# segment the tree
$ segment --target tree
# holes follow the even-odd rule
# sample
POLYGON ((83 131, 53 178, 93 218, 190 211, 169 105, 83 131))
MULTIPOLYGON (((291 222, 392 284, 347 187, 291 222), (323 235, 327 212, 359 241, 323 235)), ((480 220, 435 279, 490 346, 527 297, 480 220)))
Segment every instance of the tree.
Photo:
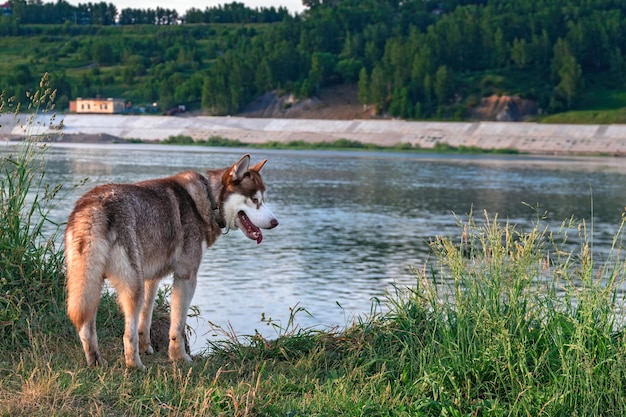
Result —
POLYGON ((440 106, 445 104, 449 102, 454 92, 453 76, 450 70, 445 65, 441 65, 437 70, 435 74, 433 86, 434 93, 436 97, 437 101, 440 106))
POLYGON ((122 82, 128 85, 132 84, 134 81, 134 74, 133 70, 128 67, 124 67, 122 71, 122 82))
POLYGON ((174 95, 175 102, 179 104, 183 103, 187 104, 191 103, 200 104, 202 93, 204 78, 200 72, 196 72, 189 78, 176 87, 174 95))
POLYGON ((259 90, 264 91, 270 90, 273 86, 271 69, 267 58, 265 56, 256 68, 255 79, 255 84, 259 90))
POLYGON ((175 76, 169 79, 164 79, 160 82, 158 95, 159 93, 158 105, 161 110, 165 111, 171 108, 176 104, 174 100, 174 85, 178 85, 180 80, 175 76))
POLYGON ((434 72, 436 67, 436 62, 433 56, 433 52, 429 45, 424 44, 419 47, 419 49, 413 58, 411 69, 411 82, 415 87, 416 91, 419 96, 425 97, 426 91, 424 84, 424 80, 426 76, 434 72))
POLYGON ((384 71, 380 65, 378 65, 373 68, 370 78, 369 92, 368 96, 370 100, 370 103, 375 104, 378 112, 382 111, 385 107, 388 94, 388 84, 384 75, 384 71))
POLYGON ((204 14, 200 9, 193 7, 191 9, 187 10, 187 11, 183 18, 183 21, 188 24, 194 24, 203 23, 204 21, 204 14))
POLYGON ((576 95, 582 78, 582 69, 574 56, 570 51, 569 43, 565 40, 559 37, 554 47, 554 54, 552 62, 552 69, 558 79, 558 83, 556 87, 557 92, 566 99, 568 108, 571 108, 572 100, 576 95))
MULTIPOLYGON (((494 38, 494 49, 491 53, 493 54, 494 65, 497 67, 503 67, 507 65, 509 57, 509 46, 504 38, 504 34, 501 28, 498 28, 495 33, 494 38)), ((489 51, 485 51, 485 53, 489 53, 489 51)))
POLYGON ((308 78, 306 78, 302 83, 299 90, 299 96, 302 97, 310 97, 314 95, 315 94, 315 90, 314 83, 308 78))
POLYGON ((322 85, 329 81, 335 70, 337 63, 337 56, 331 53, 321 52, 317 52, 312 55, 311 62, 311 67, 308 77, 315 87, 316 93, 322 85))
POLYGON ((13 36, 18 34, 18 25, 16 20, 8 16, 0 16, 0 36, 13 36))
POLYGON ((363 64, 361 60, 353 58, 343 59, 338 62, 336 66, 335 71, 338 75, 340 75, 343 81, 351 83, 357 81, 359 76, 360 71, 363 67, 363 64))
POLYGON ((411 102, 409 96, 409 90, 405 87, 394 90, 392 98, 389 109, 390 114, 406 119, 414 116, 414 110, 411 102))
POLYGON ((612 52, 609 57, 609 73, 612 80, 614 80, 615 84, 619 86, 623 86, 626 79, 626 62, 620 48, 615 48, 612 52))
POLYGON ((513 62, 517 67, 522 68, 526 66, 529 62, 528 49, 527 44, 525 39, 521 39, 515 38, 513 44, 511 52, 511 58, 513 62))
POLYGON ((96 62, 101 65, 112 65, 115 61, 113 48, 112 48, 111 44, 105 41, 98 41, 93 44, 92 51, 92 59, 96 62))
POLYGON ((358 97, 360 102, 365 105, 370 103, 369 88, 369 82, 370 84, 369 77, 367 71, 365 67, 362 67, 359 74, 358 85, 358 97))
POLYGON ((530 44, 530 50, 531 56, 529 57, 530 61, 534 62, 544 68, 550 61, 551 54, 552 50, 552 46, 549 35, 546 29, 542 29, 541 35, 537 35, 533 34, 530 44))
POLYGON ((572 100, 577 94, 582 75, 582 71, 581 67, 577 62, 573 55, 569 55, 563 59, 562 65, 558 72, 560 80, 559 84, 557 85, 557 89, 566 99, 568 108, 571 108, 572 104, 572 100))
POLYGON ((220 71, 213 70, 212 72, 205 77, 202 92, 202 108, 207 110, 211 115, 224 115, 229 113, 229 108, 230 92, 228 89, 228 84, 220 71))
POLYGON ((15 67, 13 77, 15 83, 21 85, 27 85, 31 83, 33 77, 31 73, 30 66, 26 64, 20 64, 15 67))
POLYGON ((424 96, 426 104, 429 106, 432 104, 433 85, 431 76, 427 73, 424 77, 423 84, 424 96))
POLYGON ((92 24, 103 25, 111 25, 115 23, 115 18, 118 12, 116 7, 111 3, 108 4, 103 2, 90 4, 88 8, 90 21, 92 24))

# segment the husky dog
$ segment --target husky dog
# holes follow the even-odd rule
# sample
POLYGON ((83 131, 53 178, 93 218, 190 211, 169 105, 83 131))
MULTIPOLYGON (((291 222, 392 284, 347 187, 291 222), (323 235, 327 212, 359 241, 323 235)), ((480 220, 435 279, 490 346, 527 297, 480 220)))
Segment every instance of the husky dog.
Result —
POLYGON ((96 329, 96 315, 104 280, 108 279, 117 292, 118 300, 125 317, 124 346, 126 366, 144 370, 139 353, 154 353, 149 339, 154 301, 160 279, 173 273, 169 354, 171 361, 192 360, 186 352, 184 335, 187 313, 196 285, 197 274, 204 250, 215 242, 223 230, 240 229, 247 237, 261 244, 263 236, 260 229, 273 229, 279 222, 265 205, 265 186, 259 172, 267 160, 250 167, 250 156, 245 154, 231 167, 208 171, 204 174, 188 171, 164 178, 144 181, 132 184, 107 184, 94 188, 79 199, 69 217, 65 234, 68 300, 67 305, 69 317, 77 329, 89 366, 107 364, 98 348, 96 329))

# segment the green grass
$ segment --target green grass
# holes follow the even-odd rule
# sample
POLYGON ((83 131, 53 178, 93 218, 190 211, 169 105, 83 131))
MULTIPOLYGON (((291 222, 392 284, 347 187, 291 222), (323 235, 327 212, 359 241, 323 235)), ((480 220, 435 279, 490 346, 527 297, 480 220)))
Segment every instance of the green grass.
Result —
POLYGON ((583 108, 586 108, 592 110, 614 110, 626 107, 626 90, 607 89, 599 85, 597 87, 584 94, 580 99, 579 105, 583 108))
POLYGON ((443 142, 439 142, 431 149, 420 148, 409 143, 401 143, 391 146, 385 146, 345 139, 340 139, 330 142, 326 141, 314 142, 309 142, 301 140, 297 140, 285 142, 273 141, 262 143, 249 143, 240 141, 236 139, 231 139, 218 136, 212 136, 205 140, 195 140, 189 136, 183 135, 171 136, 158 143, 165 144, 188 145, 224 147, 245 147, 261 149, 318 150, 353 150, 376 151, 411 151, 445 153, 472 154, 518 154, 520 151, 513 149, 487 149, 471 146, 462 146, 456 147, 443 142))
POLYGON ((570 111, 542 117, 537 120, 543 123, 566 124, 622 124, 626 123, 626 106, 625 108, 598 110, 582 110, 570 111))
POLYGON ((576 105, 577 109, 545 116, 538 117, 537 120, 542 123, 573 124, 622 124, 626 123, 626 90, 608 90, 600 86, 586 92, 577 100, 576 105))

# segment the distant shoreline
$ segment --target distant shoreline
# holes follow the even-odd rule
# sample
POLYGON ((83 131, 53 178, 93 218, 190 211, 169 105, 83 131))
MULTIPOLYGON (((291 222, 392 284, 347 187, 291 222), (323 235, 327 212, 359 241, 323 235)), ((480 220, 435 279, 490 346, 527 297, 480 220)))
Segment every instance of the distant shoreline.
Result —
POLYGON ((211 137, 219 137, 251 144, 258 144, 271 142, 284 143, 299 141, 311 143, 322 142, 334 142, 340 139, 387 147, 409 144, 413 147, 432 150, 437 144, 444 144, 454 147, 469 147, 487 150, 515 150, 521 153, 549 155, 583 155, 626 156, 626 125, 563 125, 520 122, 419 122, 396 120, 330 120, 308 119, 279 119, 199 116, 193 117, 107 115, 57 115, 52 120, 50 115, 40 113, 26 128, 15 126, 13 115, 0 115, 0 138, 8 140, 31 135, 46 135, 59 136, 60 141, 84 143, 121 143, 134 140, 149 142, 163 140, 173 136, 188 136, 196 140, 206 140, 211 137), (62 131, 58 128, 62 120, 62 131))

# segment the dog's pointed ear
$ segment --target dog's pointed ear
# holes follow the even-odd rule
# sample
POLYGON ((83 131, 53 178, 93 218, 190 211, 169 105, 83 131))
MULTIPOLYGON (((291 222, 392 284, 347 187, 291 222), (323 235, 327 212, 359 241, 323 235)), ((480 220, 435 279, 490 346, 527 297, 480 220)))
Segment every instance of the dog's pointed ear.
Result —
POLYGON ((249 154, 245 154, 232 166, 231 171, 232 181, 241 181, 249 170, 250 156, 249 154))
POLYGON ((251 172, 252 171, 259 172, 263 167, 267 161, 267 159, 265 159, 261 161, 253 166, 249 168, 251 172))

